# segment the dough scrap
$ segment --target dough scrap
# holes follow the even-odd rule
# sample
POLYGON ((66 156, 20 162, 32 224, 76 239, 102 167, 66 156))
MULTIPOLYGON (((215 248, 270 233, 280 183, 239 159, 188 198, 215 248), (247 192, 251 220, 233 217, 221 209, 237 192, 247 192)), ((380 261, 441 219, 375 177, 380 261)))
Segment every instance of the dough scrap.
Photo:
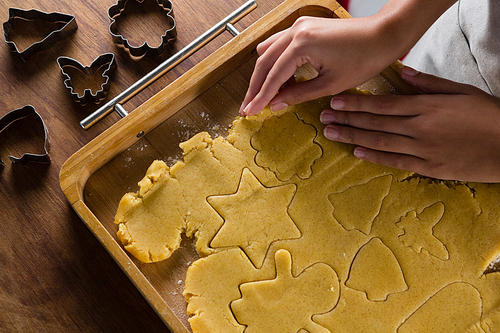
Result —
MULTIPOLYGON (((484 270, 500 252, 500 185, 436 181, 410 173, 364 162, 353 157, 353 146, 328 141, 321 134, 323 126, 319 121, 319 113, 328 107, 329 98, 323 98, 273 113, 268 108, 256 116, 236 119, 227 138, 212 139, 207 133, 200 133, 182 144, 185 160, 170 167, 159 161, 153 163, 140 183, 139 192, 124 195, 117 212, 118 236, 132 255, 145 262, 165 260, 178 246, 182 232, 196 239, 197 251, 203 256, 188 269, 184 291, 193 332, 258 332, 261 324, 249 314, 259 308, 272 309, 279 287, 270 287, 286 281, 296 282, 306 271, 321 267, 335 273, 338 285, 332 297, 321 297, 308 311, 309 324, 295 323, 291 331, 367 332, 493 332, 500 329, 500 273, 483 274, 484 270), (258 209, 281 215, 284 226, 257 228, 245 216, 258 220, 258 209), (249 200, 260 204, 250 212, 235 204, 245 195, 262 195, 260 200, 249 200), (298 140, 271 130, 275 126, 304 130, 304 136, 298 140), (297 165, 297 170, 284 168, 296 162, 296 154, 283 153, 286 148, 300 146, 305 160, 297 165), (290 141, 279 143, 285 148, 276 150, 268 142, 277 140, 290 141), (265 196, 271 192, 280 197, 276 200, 265 196), (432 314, 434 320, 419 320, 432 314), (393 274, 384 277, 384 268, 393 274), (246 246, 258 242, 257 247, 246 246)), ((295 304, 307 304, 310 295, 291 292, 285 306, 292 310, 295 304)), ((324 290, 336 279, 332 278, 315 281, 318 290, 324 290)), ((263 310, 262 318, 270 314, 263 310)))

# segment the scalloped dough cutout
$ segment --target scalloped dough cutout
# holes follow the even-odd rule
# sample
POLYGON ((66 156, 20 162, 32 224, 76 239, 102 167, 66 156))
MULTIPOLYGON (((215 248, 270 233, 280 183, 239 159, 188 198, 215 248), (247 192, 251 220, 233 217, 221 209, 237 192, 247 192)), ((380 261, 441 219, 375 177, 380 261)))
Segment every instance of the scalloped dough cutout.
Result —
POLYGON ((251 139, 251 144, 257 151, 255 159, 257 165, 270 170, 276 174, 277 178, 283 181, 287 181, 296 175, 301 179, 305 179, 310 177, 312 173, 312 166, 317 159, 321 157, 323 153, 321 147, 314 141, 317 135, 317 131, 314 126, 306 124, 302 121, 293 113, 289 112, 280 117, 273 117, 264 123, 262 127, 251 139))

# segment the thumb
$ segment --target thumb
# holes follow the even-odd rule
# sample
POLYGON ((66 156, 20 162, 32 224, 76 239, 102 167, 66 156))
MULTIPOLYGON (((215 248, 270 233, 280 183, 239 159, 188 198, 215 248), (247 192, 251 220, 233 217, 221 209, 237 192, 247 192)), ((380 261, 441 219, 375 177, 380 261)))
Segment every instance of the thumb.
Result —
POLYGON ((328 82, 326 78, 322 76, 318 76, 318 77, 308 80, 291 85, 281 91, 271 100, 270 105, 271 110, 277 111, 284 106, 299 104, 308 101, 313 100, 317 98, 335 93, 339 93, 341 90, 332 93, 331 87, 328 87, 328 82))
POLYGON ((473 94, 478 88, 439 77, 433 75, 422 73, 408 66, 404 66, 401 71, 401 77, 407 82, 413 86, 429 94, 473 94))

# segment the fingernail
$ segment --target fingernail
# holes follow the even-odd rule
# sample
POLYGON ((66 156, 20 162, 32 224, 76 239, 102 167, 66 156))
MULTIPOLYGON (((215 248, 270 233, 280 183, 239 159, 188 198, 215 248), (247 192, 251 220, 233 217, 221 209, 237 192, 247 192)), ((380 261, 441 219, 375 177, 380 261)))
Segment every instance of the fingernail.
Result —
POLYGON ((345 103, 342 99, 338 98, 332 98, 332 99, 330 103, 331 108, 337 110, 344 108, 345 104, 345 103))
POLYGON ((242 114, 244 113, 246 106, 247 108, 247 103, 242 103, 241 107, 240 105, 239 113, 242 114))
POLYGON ((357 158, 362 159, 366 157, 366 153, 362 149, 356 148, 355 147, 354 154, 357 158))
POLYGON ((248 116, 249 114, 249 109, 251 108, 252 102, 251 102, 244 106, 244 108, 240 111, 240 115, 243 116, 248 116))
POLYGON ((403 66, 402 70, 401 68, 401 73, 402 75, 415 76, 420 73, 420 72, 415 69, 411 67, 405 66, 403 66))
POLYGON ((331 127, 325 127, 324 131, 324 135, 327 139, 332 140, 337 140, 340 136, 340 134, 335 128, 331 127))
POLYGON ((278 111, 283 109, 289 106, 289 105, 284 102, 276 102, 278 103, 271 104, 270 107, 271 111, 278 111))
POLYGON ((334 116, 331 112, 327 111, 325 111, 320 114, 320 122, 324 124, 329 124, 334 122, 335 121, 335 117, 334 116))

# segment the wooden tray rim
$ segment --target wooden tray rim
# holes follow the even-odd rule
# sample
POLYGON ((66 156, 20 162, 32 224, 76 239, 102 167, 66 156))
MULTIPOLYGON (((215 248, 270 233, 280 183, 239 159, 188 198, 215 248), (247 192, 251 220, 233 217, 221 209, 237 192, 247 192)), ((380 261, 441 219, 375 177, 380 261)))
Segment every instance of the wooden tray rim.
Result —
MULTIPOLYGON (((238 35, 137 108, 126 117, 120 120, 68 158, 61 168, 59 177, 60 187, 74 210, 106 249, 170 329, 177 333, 191 332, 177 317, 162 297, 134 263, 124 249, 107 230, 84 202, 83 193, 86 182, 93 173, 136 142, 143 136, 174 114, 189 102, 197 97, 217 80, 213 80, 213 71, 228 62, 236 64, 243 58, 247 59, 254 51, 258 42, 265 39, 266 35, 284 21, 305 15, 307 7, 318 7, 331 12, 333 17, 350 18, 349 14, 335 0, 287 0, 238 35)), ((415 93, 414 89, 402 81, 399 73, 401 64, 397 62, 380 73, 401 93, 415 93)))

